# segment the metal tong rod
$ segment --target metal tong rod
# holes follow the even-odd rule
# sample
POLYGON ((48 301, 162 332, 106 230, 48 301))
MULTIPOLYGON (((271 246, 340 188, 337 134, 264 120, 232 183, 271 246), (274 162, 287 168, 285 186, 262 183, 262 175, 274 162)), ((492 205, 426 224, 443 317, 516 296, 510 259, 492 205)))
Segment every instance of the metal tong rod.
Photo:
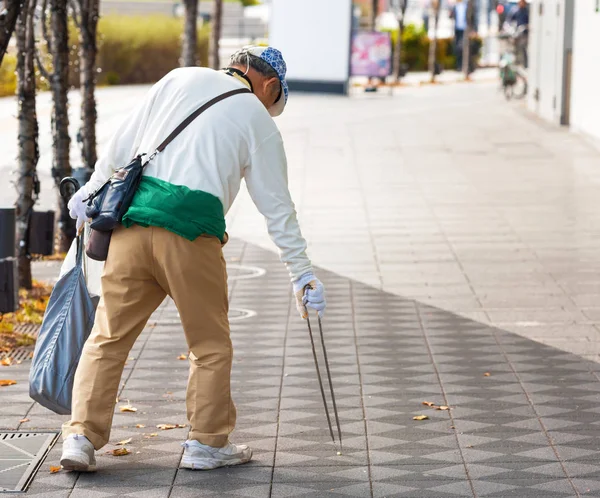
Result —
MULTIPOLYGON (((342 449, 342 436, 337 408, 333 386, 323 332, 321 319, 318 315, 318 321, 321 344, 323 349, 323 354, 332 402, 339 440, 340 446, 340 452, 342 449)), ((330 416, 320 372, 319 364, 316 352, 313 334, 310 319, 307 313, 307 322, 312 349, 315 366, 326 415, 329 430, 332 440, 335 445, 335 439, 330 416)), ((305 288, 305 294, 311 286, 308 284, 305 288)))

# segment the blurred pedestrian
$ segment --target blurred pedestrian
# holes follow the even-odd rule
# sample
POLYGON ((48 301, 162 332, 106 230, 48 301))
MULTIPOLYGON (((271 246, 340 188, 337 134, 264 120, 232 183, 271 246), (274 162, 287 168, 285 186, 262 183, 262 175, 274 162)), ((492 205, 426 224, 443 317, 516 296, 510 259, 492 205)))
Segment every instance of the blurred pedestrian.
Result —
POLYGON ((529 16, 529 6, 525 0, 520 0, 517 6, 514 7, 508 14, 506 22, 509 24, 516 25, 516 33, 517 35, 515 40, 517 56, 521 59, 522 64, 526 69, 528 66, 528 38, 529 16))
POLYGON ((306 319, 308 306, 322 313, 325 308, 324 285, 314 276, 287 183, 287 164, 282 138, 272 117, 282 114, 288 98, 285 63, 281 53, 272 47, 250 47, 235 53, 225 71, 196 67, 175 69, 155 84, 130 116, 120 125, 97 164, 91 180, 69 201, 70 214, 81 223, 87 221, 84 199, 137 154, 150 153, 196 110, 213 99, 238 92, 216 104, 194 120, 144 170, 143 177, 123 222, 113 233, 102 279, 102 294, 92 332, 83 349, 74 382, 71 420, 63 425, 63 451, 60 464, 67 470, 95 471, 95 452, 108 442, 121 375, 130 350, 149 318, 168 294, 176 303, 188 345, 190 370, 186 399, 189 428, 181 465, 191 469, 209 469, 247 463, 253 454, 248 446, 230 443, 229 436, 236 424, 236 409, 231 396, 230 378, 233 354, 228 317, 228 292, 226 266, 221 247, 226 243, 225 216, 237 195, 243 178, 254 202, 267 221, 268 230, 291 277, 298 311, 306 319))
POLYGON ((423 28, 426 33, 430 32, 429 31, 429 27, 431 8, 431 0, 421 0, 421 8, 422 12, 423 28))
POLYGON ((463 45, 465 32, 467 28, 467 15, 468 5, 466 0, 456 0, 455 4, 451 9, 450 14, 450 18, 454 20, 454 45, 456 60, 456 71, 462 71, 463 53, 463 45))

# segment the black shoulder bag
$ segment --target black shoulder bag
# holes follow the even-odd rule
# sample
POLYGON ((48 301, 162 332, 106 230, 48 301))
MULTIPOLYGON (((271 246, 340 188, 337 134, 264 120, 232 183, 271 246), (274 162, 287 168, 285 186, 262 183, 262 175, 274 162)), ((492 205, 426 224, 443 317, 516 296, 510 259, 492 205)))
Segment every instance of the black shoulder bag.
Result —
POLYGON ((248 88, 230 91, 218 96, 204 104, 185 119, 156 149, 149 157, 147 161, 143 162, 145 154, 139 154, 127 165, 116 170, 110 178, 84 201, 89 203, 86 209, 86 215, 91 219, 90 226, 93 230, 86 251, 88 257, 101 261, 106 259, 110 234, 120 222, 129 208, 141 180, 145 166, 167 147, 193 120, 213 105, 229 97, 245 93, 252 93, 248 88), (100 238, 93 232, 103 232, 108 235, 100 238), (94 240, 98 243, 101 238, 103 242, 94 248, 94 240))

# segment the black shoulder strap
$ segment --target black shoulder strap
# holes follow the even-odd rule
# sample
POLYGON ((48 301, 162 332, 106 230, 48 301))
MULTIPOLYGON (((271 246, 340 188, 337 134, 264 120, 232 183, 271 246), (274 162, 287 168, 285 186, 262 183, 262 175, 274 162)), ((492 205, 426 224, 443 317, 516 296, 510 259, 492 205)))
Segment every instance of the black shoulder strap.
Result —
POLYGON ((195 119, 201 114, 209 108, 221 101, 232 96, 245 93, 252 93, 248 88, 244 88, 227 92, 214 98, 203 105, 186 118, 157 148, 157 152, 162 152, 166 147, 177 136, 195 119))

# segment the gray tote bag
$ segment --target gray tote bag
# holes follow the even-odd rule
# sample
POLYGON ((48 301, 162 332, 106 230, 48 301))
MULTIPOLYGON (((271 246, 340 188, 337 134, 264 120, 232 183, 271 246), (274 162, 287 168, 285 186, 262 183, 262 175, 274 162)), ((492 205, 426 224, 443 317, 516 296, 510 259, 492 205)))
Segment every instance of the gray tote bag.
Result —
POLYGON ((71 413, 72 392, 74 376, 84 345, 93 327, 99 297, 91 297, 86 284, 83 265, 83 236, 78 236, 77 241, 76 265, 59 279, 52 292, 37 340, 29 377, 29 393, 31 398, 57 414, 66 415, 71 413))

